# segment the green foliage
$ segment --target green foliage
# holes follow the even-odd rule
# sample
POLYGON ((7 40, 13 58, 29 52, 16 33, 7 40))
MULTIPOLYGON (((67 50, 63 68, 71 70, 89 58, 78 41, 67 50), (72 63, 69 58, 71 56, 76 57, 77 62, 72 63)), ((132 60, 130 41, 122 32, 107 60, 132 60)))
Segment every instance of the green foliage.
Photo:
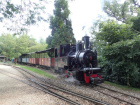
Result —
POLYGON ((118 42, 122 40, 132 39, 135 36, 137 36, 137 34, 131 30, 131 26, 126 24, 120 24, 116 22, 113 20, 109 20, 105 21, 97 21, 92 28, 92 33, 94 36, 92 40, 94 40, 94 48, 95 46, 98 52, 98 55, 102 55, 102 52, 103 48, 101 47, 111 45, 114 43, 118 42))
POLYGON ((136 17, 132 19, 133 24, 132 28, 140 33, 140 16, 136 17))
POLYGON ((47 44, 43 44, 37 43, 37 44, 31 47, 29 47, 29 52, 32 52, 44 50, 47 48, 47 44))
POLYGON ((32 25, 36 24, 40 21, 44 21, 44 22, 48 21, 42 16, 42 14, 45 15, 45 4, 47 4, 46 0, 35 0, 37 1, 29 0, 20 0, 16 3, 12 1, 14 0, 1 0, 0 3, 1 7, 0 5, 0 22, 3 22, 5 27, 9 30, 16 34, 23 34, 27 33, 28 30, 30 25, 32 25))
POLYGON ((139 64, 140 58, 140 31, 140 27, 139 29, 140 21, 139 22, 140 18, 139 19, 140 13, 140 6, 138 1, 136 0, 129 0, 123 1, 125 2, 120 4, 118 0, 110 0, 112 1, 105 0, 104 10, 109 16, 113 17, 118 21, 120 21, 127 24, 119 24, 116 22, 112 20, 105 21, 103 22, 99 21, 95 24, 93 25, 96 26, 92 28, 92 33, 97 37, 93 39, 96 41, 96 45, 97 51, 98 51, 100 56, 99 59, 99 63, 103 70, 103 75, 106 80, 117 83, 129 86, 138 87, 140 87, 140 62, 139 64), (96 27, 100 28, 98 30, 100 31, 96 31, 96 27))
POLYGON ((48 48, 51 48, 52 44, 51 46, 51 43, 53 39, 53 37, 52 36, 48 36, 46 39, 46 43, 48 44, 48 48))
POLYGON ((132 2, 136 7, 140 8, 140 4, 139 0, 130 0, 130 2, 132 2))
POLYGON ((113 81, 111 82, 116 82, 122 84, 124 84, 130 86, 140 87, 140 54, 140 36, 138 36, 130 40, 122 41, 115 43, 109 46, 105 46, 104 48, 103 55, 106 59, 107 62, 106 63, 103 67, 105 67, 104 69, 106 73, 105 75, 106 80, 113 81), (105 66, 106 64, 106 68, 105 66))
POLYGON ((43 45, 47 43, 45 41, 42 37, 39 42, 41 42, 39 43, 43 45))
POLYGON ((33 52, 46 49, 47 45, 48 44, 41 44, 36 42, 35 39, 30 37, 31 36, 25 35, 20 35, 19 37, 8 34, 4 34, 0 36, 0 50, 1 54, 6 56, 10 59, 19 57, 21 54, 26 53, 33 52))
POLYGON ((93 38, 99 56, 98 58, 99 62, 99 66, 102 67, 103 72, 103 76, 105 80, 129 86, 140 88, 140 46, 140 27, 139 29, 140 21, 140 9, 139 2, 136 0, 126 0, 122 3, 121 4, 119 0, 106 0, 104 6, 104 10, 109 16, 114 18, 118 21, 121 21, 121 24, 112 20, 103 21, 99 20, 96 22, 92 28, 92 34, 96 36, 93 38))
POLYGON ((73 45, 76 41, 74 37, 73 31, 72 28, 71 21, 69 20, 69 16, 70 12, 68 8, 68 2, 65 0, 56 0, 55 3, 55 5, 54 16, 51 16, 50 19, 50 27, 52 30, 51 35, 53 36, 49 36, 46 40, 46 42, 48 42, 50 43, 48 43, 49 47, 55 47, 61 44, 72 43, 73 45), (49 39, 50 41, 51 39, 51 44, 50 42, 49 39))
POLYGON ((5 38, 5 35, 1 35, 0 38, 0 42, 1 52, 2 50, 1 54, 9 57, 9 58, 13 58, 11 57, 14 56, 14 52, 16 45, 16 41, 15 43, 16 38, 9 34, 7 34, 5 38))
POLYGON ((52 75, 44 71, 39 70, 39 69, 26 66, 18 65, 19 66, 22 68, 26 69, 33 72, 44 76, 52 79, 54 79, 57 78, 52 75))
POLYGON ((97 41, 101 40, 105 42, 107 44, 105 45, 110 45, 119 41, 128 39, 132 39, 135 34, 132 32, 130 28, 132 28, 128 25, 124 24, 121 25, 117 23, 113 20, 110 20, 100 23, 100 34, 99 32, 97 36, 96 34, 96 40, 99 40, 97 41))
POLYGON ((140 35, 131 30, 131 26, 126 24, 119 24, 113 20, 107 20, 109 21, 99 22, 98 26, 99 28, 98 32, 97 30, 96 32, 95 27, 91 29, 94 29, 93 32, 96 37, 95 38, 97 48, 97 52, 101 52, 99 54, 98 61, 99 59, 99 66, 102 67, 103 72, 103 76, 105 79, 106 80, 117 83, 130 86, 136 87, 140 87, 140 45, 140 35))
POLYGON ((135 17, 135 14, 138 13, 139 9, 137 1, 138 0, 125 0, 124 3, 119 3, 119 0, 114 0, 108 1, 110 0, 105 0, 104 10, 110 17, 114 17, 116 20, 121 21, 125 23, 129 23, 130 25, 131 21, 131 18, 135 17), (136 3, 137 5, 135 5, 136 3))

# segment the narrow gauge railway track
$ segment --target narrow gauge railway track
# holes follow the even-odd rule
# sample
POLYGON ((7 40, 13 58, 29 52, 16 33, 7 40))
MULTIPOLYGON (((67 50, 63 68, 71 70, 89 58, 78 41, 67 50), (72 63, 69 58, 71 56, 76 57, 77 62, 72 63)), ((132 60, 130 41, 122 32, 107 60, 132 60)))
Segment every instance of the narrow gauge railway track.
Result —
MULTIPOLYGON (((140 97, 138 97, 128 94, 118 91, 117 91, 113 89, 111 89, 101 85, 95 85, 102 88, 107 89, 110 91, 118 93, 131 99, 131 98, 135 99, 139 101, 140 99, 140 97)), ((94 88, 94 90, 106 95, 110 96, 111 97, 120 101, 125 102, 132 105, 137 105, 139 104, 135 104, 129 101, 121 99, 121 98, 114 96, 99 90, 95 90, 94 88)), ((46 70, 42 69, 40 69, 44 71, 46 70)), ((48 83, 48 82, 47 81, 47 83, 48 83)))
POLYGON ((25 75, 28 79, 28 80, 36 84, 41 85, 41 87, 46 88, 50 88, 55 90, 60 91, 64 93, 65 93, 75 96, 79 98, 81 98, 88 101, 94 103, 92 104, 101 105, 109 105, 109 104, 95 99, 93 98, 88 97, 78 93, 71 91, 61 87, 55 85, 49 82, 42 78, 40 78, 36 76, 30 72, 21 68, 17 67, 14 66, 14 68, 20 69, 21 70, 27 73, 28 74, 29 74, 37 79, 38 79, 43 82, 45 83, 41 83, 37 81, 34 79, 29 79, 30 78, 25 75))
MULTIPOLYGON (((73 105, 80 105, 80 104, 74 101, 63 96, 56 93, 45 87, 44 89, 44 86, 39 83, 33 82, 34 81, 27 79, 33 83, 26 82, 28 81, 23 80, 13 77, 1 72, 1 70, 0 73, 2 73, 2 74, 14 79, 26 84, 37 89, 49 94, 56 97, 69 103, 73 105), (38 85, 38 86, 32 84, 34 83, 38 85)), ((15 75, 16 74, 10 73, 11 74, 15 75)))
POLYGON ((136 96, 125 93, 112 89, 109 88, 101 85, 96 85, 99 87, 110 90, 111 91, 119 93, 133 98, 140 100, 140 97, 136 97, 136 96))
POLYGON ((135 96, 124 93, 123 93, 119 91, 114 90, 100 85, 96 85, 98 86, 102 89, 101 91, 98 87, 98 89, 93 89, 97 91, 98 91, 98 92, 106 95, 111 97, 120 101, 125 102, 131 105, 140 105, 137 103, 133 103, 135 102, 129 101, 132 100, 132 98, 140 102, 140 98, 135 96), (116 96, 114 96, 110 94, 111 92, 116 93, 120 94, 116 96), (124 99, 126 100, 119 98, 122 96, 129 98, 130 100, 128 101, 128 99, 124 99), (104 93, 105 89, 109 91, 110 92, 105 92, 104 93))
MULTIPOLYGON (((131 98, 138 100, 140 100, 140 97, 138 97, 128 94, 118 91, 117 91, 113 89, 111 89, 101 85, 97 85, 97 86, 108 90, 114 92, 118 93, 126 97, 131 98)), ((121 99, 121 98, 114 96, 99 90, 95 90, 94 88, 94 90, 106 95, 107 95, 115 99, 125 102, 129 104, 135 105, 135 104, 129 101, 121 99)), ((41 70, 46 71, 44 69, 41 70)), ((48 83, 50 82, 44 81, 48 83)))
MULTIPOLYGON (((98 91, 99 93, 102 93, 102 94, 112 97, 112 98, 116 99, 122 102, 128 103, 127 104, 131 104, 131 105, 138 105, 126 100, 124 100, 118 97, 109 94, 104 92, 96 89, 93 90, 98 91)), ((100 85, 97 85, 98 86, 106 89, 109 89, 110 91, 116 92, 121 94, 127 96, 127 97, 131 97, 139 100, 139 97, 137 97, 127 94, 112 89, 110 89, 100 85)), ((43 82, 46 82, 47 84, 54 85, 55 86, 54 88, 57 89, 59 88, 60 90, 62 90, 62 91, 65 90, 64 88, 56 86, 57 85, 51 84, 50 82, 44 80, 44 79, 40 78, 43 82)), ((26 71, 24 69, 14 66, 15 68, 24 70, 26 72, 35 77, 35 78, 36 76, 27 71, 26 71)), ((93 100, 92 98, 91 99, 88 97, 82 99, 86 99, 89 98, 90 100, 89 101, 93 102, 93 101, 90 101, 93 100)), ((49 87, 52 87, 48 85, 49 87)), ((68 92, 71 92, 68 90, 68 92)), ((79 94, 81 96, 81 94, 79 94)), ((45 84, 46 85, 46 84, 45 84)), ((93 89, 93 88, 92 88, 93 89)), ((74 95, 74 94, 73 94, 74 95)), ((85 97, 85 96, 84 96, 85 97)), ((81 98, 82 98, 82 97, 81 98)), ((97 100, 98 101, 98 100, 97 100)), ((104 104, 104 103, 103 104, 104 104)), ((106 103, 105 103, 106 104, 106 103)))

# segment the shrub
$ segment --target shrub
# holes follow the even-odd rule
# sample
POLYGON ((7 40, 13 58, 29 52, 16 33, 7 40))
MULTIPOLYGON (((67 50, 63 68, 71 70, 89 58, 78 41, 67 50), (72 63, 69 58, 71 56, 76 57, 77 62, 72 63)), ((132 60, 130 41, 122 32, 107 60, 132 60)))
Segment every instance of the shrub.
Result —
POLYGON ((103 53, 102 57, 99 58, 100 66, 102 67, 103 71, 103 77, 107 80, 113 82, 130 86, 136 87, 140 87, 140 36, 137 36, 130 40, 131 39, 124 41, 120 41, 111 45, 105 46, 103 48, 103 53))

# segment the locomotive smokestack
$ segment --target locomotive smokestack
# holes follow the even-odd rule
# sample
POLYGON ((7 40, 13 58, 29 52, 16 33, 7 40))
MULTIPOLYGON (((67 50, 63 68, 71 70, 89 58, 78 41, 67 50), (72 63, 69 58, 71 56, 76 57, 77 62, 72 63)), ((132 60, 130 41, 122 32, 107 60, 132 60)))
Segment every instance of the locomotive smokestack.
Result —
POLYGON ((84 39, 85 49, 89 49, 89 36, 84 36, 84 39))

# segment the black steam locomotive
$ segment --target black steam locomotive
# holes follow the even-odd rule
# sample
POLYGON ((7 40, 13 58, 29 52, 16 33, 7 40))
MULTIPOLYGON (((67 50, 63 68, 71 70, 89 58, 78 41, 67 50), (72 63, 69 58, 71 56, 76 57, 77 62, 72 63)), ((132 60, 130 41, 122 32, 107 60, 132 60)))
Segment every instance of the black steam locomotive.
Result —
POLYGON ((74 77, 79 81, 82 82, 96 84, 105 82, 104 81, 102 77, 101 79, 101 73, 100 75, 101 69, 97 67, 97 52, 95 51, 91 51, 89 44, 89 36, 84 36, 84 43, 81 42, 83 41, 79 41, 75 44, 77 45, 72 45, 68 44, 64 45, 60 45, 60 47, 56 48, 55 49, 55 69, 62 72, 65 71, 67 77, 73 76, 74 77))
POLYGON ((101 76, 100 71, 101 73, 101 69, 97 67, 97 53, 95 50, 94 52, 90 49, 89 42, 89 38, 88 36, 84 36, 84 44, 82 41, 78 41, 75 45, 67 44, 58 46, 60 47, 55 48, 51 48, 41 51, 33 52, 25 54, 23 54, 18 58, 18 62, 30 65, 37 65, 43 67, 49 67, 53 68, 58 72, 65 73, 67 77, 73 77, 77 80, 81 82, 88 83, 88 84, 90 83, 94 84, 103 83, 104 81, 101 76), (49 57, 48 57, 46 53, 49 53, 49 55, 54 55, 49 57))

